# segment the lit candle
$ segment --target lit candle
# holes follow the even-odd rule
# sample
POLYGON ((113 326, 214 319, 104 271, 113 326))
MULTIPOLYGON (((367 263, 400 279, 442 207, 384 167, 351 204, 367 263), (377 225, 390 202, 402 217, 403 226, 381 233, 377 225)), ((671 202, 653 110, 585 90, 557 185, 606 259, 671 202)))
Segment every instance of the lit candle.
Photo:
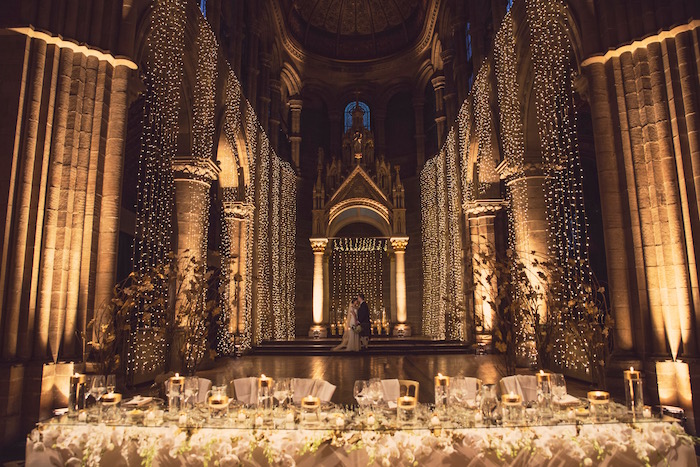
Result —
POLYGON ((272 393, 273 379, 265 376, 263 373, 258 380, 258 407, 265 409, 271 409, 273 400, 272 393))
POLYGON ((370 413, 367 418, 367 424, 370 425, 374 425, 376 422, 376 420, 373 414, 370 413))
POLYGON ((186 425, 187 423, 187 415, 183 413, 183 414, 180 415, 178 419, 178 424, 181 425, 186 425))
POLYGON ((345 424, 345 420, 343 416, 342 415, 338 415, 340 416, 337 416, 335 421, 337 427, 343 427, 345 424))
POLYGON ((436 408, 445 407, 447 403, 449 395, 449 390, 450 378, 439 373, 434 379, 435 389, 435 404, 436 408))
POLYGON ((438 416, 437 415, 433 415, 430 420, 430 424, 433 425, 438 425, 440 424, 440 420, 438 416))
POLYGON ((255 420, 255 426, 258 427, 262 426, 263 424, 263 418, 261 414, 257 414, 255 420))
POLYGON ((81 411, 85 408, 85 375, 76 372, 74 375, 70 376, 69 401, 68 411, 70 416, 81 411))
POLYGON ((651 418, 652 416, 651 407, 649 406, 644 406, 643 413, 643 417, 646 418, 651 418))
POLYGON ((170 412, 179 412, 182 407, 182 402, 184 394, 184 384, 185 378, 180 376, 179 373, 175 373, 174 377, 169 378, 168 406, 170 412))
POLYGON ((86 422, 87 420, 87 414, 85 411, 81 411, 78 415, 78 421, 81 422, 86 422))
POLYGON ((586 394, 589 401, 590 413, 593 421, 604 421, 608 420, 610 395, 605 391, 590 391, 586 394))
POLYGON ((633 417, 643 415, 644 402, 641 372, 636 370, 632 366, 630 369, 623 372, 625 385, 626 406, 628 411, 632 413, 633 417))
POLYGON ((287 423, 293 423, 294 421, 294 414, 292 411, 288 411, 286 414, 286 415, 285 419, 287 423))
POLYGON ((238 421, 240 422, 244 422, 246 419, 246 415, 243 411, 239 411, 237 417, 238 421))
POLYGON ((522 397, 518 394, 511 392, 510 393, 501 395, 501 399, 503 406, 503 419, 504 423, 514 424, 519 423, 522 419, 522 397))

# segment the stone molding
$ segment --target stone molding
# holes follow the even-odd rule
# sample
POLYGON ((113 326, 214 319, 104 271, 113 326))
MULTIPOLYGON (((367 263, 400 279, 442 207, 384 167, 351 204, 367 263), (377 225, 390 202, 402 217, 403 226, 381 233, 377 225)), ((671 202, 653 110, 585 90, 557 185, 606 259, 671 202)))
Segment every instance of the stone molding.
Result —
POLYGON ((485 214, 494 215, 504 207, 507 206, 507 201, 500 199, 486 199, 482 200, 477 200, 465 203, 463 207, 469 217, 477 217, 485 214))
POLYGON ((505 180, 509 182, 520 178, 536 176, 543 176, 544 170, 544 165, 540 162, 524 161, 521 167, 517 167, 506 160, 503 160, 496 168, 496 170, 502 180, 505 180))
POLYGON ((255 206, 253 204, 241 201, 227 201, 223 203, 223 209, 224 215, 227 219, 232 218, 238 220, 246 220, 251 218, 255 210, 255 206))
POLYGON ((181 179, 192 180, 208 183, 217 179, 221 170, 215 161, 208 159, 175 158, 172 165, 173 171, 173 176, 175 180, 181 179))

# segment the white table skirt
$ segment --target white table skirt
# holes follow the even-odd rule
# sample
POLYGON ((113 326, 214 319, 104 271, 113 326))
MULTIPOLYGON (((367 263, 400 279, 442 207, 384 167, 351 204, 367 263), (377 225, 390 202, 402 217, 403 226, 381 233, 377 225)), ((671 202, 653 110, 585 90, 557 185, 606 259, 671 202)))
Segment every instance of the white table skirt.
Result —
POLYGON ((115 427, 100 425, 73 426, 46 424, 30 433, 26 447, 26 466, 69 465, 135 466, 206 465, 232 466, 237 465, 357 466, 374 465, 390 466, 411 465, 499 466, 560 466, 599 465, 619 467, 645 465, 698 466, 692 442, 679 425, 668 423, 645 423, 634 426, 623 424, 591 425, 581 426, 578 435, 574 426, 513 429, 507 428, 442 430, 438 432, 424 430, 384 432, 366 431, 287 430, 214 429, 204 428, 189 433, 176 427, 115 427))

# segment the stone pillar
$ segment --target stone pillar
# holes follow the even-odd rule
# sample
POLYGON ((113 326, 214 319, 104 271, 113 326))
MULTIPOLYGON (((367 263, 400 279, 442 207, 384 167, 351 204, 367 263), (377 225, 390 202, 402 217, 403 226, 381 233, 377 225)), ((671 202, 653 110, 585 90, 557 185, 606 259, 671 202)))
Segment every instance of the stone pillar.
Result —
POLYGON ((423 96, 415 96, 412 101, 414 111, 416 152, 417 162, 417 173, 419 173, 425 162, 425 144, 424 121, 424 100, 423 96))
POLYGON ((289 99, 289 103, 291 114, 291 127, 290 136, 292 163, 297 173, 300 174, 300 158, 301 136, 301 131, 300 127, 302 104, 301 98, 289 99))
POLYGON ((268 135, 270 142, 272 148, 279 154, 279 134, 281 110, 281 82, 278 80, 269 79, 270 113, 268 127, 269 128, 268 135))
POLYGON ((328 242, 328 238, 312 238, 310 241, 314 256, 313 287, 312 301, 313 305, 312 311, 313 317, 313 324, 309 332, 309 336, 317 338, 322 337, 326 337, 327 333, 327 328, 323 325, 324 311, 324 256, 328 242))
POLYGON ((250 25, 249 31, 251 31, 248 44, 249 50, 247 69, 248 76, 247 79, 247 97, 250 102, 253 103, 257 102, 257 84, 259 72, 258 66, 259 54, 260 33, 258 29, 257 25, 250 25))
POLYGON ((437 76, 431 80, 435 94, 435 99, 436 115, 435 120, 437 132, 438 148, 442 147, 445 141, 446 135, 446 120, 444 104, 445 78, 444 76, 437 76))
POLYGON ((457 113, 457 96, 454 75, 454 71, 453 67, 454 63, 454 51, 450 49, 446 49, 440 54, 443 62, 445 81, 444 106, 446 118, 446 125, 451 126, 456 119, 457 113))
POLYGON ((477 200, 466 205, 466 209, 473 261, 472 266, 473 273, 475 314, 480 317, 484 332, 489 332, 493 329, 494 319, 494 311, 489 302, 494 301, 497 295, 497 286, 494 271, 484 271, 483 258, 494 254, 496 245, 495 222, 497 212, 501 209, 504 204, 503 200, 496 200, 477 200))
POLYGON ((269 53, 260 53, 260 72, 259 79, 260 83, 258 97, 258 107, 256 111, 262 126, 269 135, 269 122, 270 106, 271 102, 269 81, 271 62, 271 57, 269 53))
POLYGON ((226 268, 228 284, 224 285, 228 288, 228 297, 233 300, 228 305, 230 311, 229 332, 233 334, 237 334, 246 328, 244 320, 245 316, 244 312, 246 307, 245 294, 247 280, 246 271, 247 252, 246 237, 246 227, 254 212, 254 205, 240 201, 224 202, 223 207, 224 222, 226 223, 229 239, 229 264, 222 264, 220 269, 226 268))
POLYGON ((193 258, 198 261, 206 260, 210 201, 209 196, 212 181, 217 179, 220 169, 211 159, 193 160, 189 158, 176 158, 173 164, 173 177, 175 189, 175 204, 177 227, 177 252, 178 262, 182 265, 186 265, 193 258))
POLYGON ((411 332, 410 324, 406 323, 407 318, 406 299, 406 282, 404 257, 409 238, 407 237, 392 237, 390 241, 394 252, 396 265, 395 267, 396 275, 396 315, 397 323, 394 327, 393 334, 402 337, 410 336, 411 332))
POLYGON ((468 78, 466 42, 466 19, 454 25, 452 34, 455 53, 453 61, 454 78, 457 95, 457 103, 463 103, 468 94, 468 78))

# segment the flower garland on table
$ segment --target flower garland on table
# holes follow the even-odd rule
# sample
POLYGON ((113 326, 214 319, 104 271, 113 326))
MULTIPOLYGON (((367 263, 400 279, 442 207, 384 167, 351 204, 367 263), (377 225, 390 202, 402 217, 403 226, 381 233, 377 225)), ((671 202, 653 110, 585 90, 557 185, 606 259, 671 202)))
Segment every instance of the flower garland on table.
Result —
POLYGON ((610 456, 626 452, 646 466, 664 462, 672 449, 682 445, 692 446, 694 440, 676 423, 644 423, 633 425, 593 425, 523 428, 444 429, 432 431, 425 429, 388 431, 280 430, 263 430, 202 428, 191 432, 175 427, 110 427, 103 425, 68 426, 48 423, 29 433, 28 445, 37 455, 48 448, 55 451, 50 460, 69 465, 99 465, 118 455, 131 462, 139 456, 141 465, 150 467, 157 457, 159 463, 230 466, 243 464, 294 465, 303 457, 313 455, 325 446, 336 447, 338 456, 355 454, 368 463, 389 466, 422 463, 436 455, 450 457, 450 461, 464 460, 472 455, 481 459, 504 463, 545 464, 557 454, 585 466, 598 464, 610 456))

